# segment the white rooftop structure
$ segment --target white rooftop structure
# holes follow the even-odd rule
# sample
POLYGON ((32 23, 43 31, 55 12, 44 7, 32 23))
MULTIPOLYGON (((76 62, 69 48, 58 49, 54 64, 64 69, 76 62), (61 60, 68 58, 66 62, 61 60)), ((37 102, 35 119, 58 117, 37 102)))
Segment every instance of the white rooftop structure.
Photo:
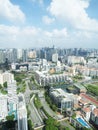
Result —
POLYGON ((7 96, 2 95, 4 96, 0 95, 0 120, 5 119, 8 114, 7 105, 7 96))
POLYGON ((8 86, 8 101, 16 104, 18 103, 18 99, 16 90, 17 86, 16 87, 16 82, 12 82, 14 83, 9 83, 8 86))

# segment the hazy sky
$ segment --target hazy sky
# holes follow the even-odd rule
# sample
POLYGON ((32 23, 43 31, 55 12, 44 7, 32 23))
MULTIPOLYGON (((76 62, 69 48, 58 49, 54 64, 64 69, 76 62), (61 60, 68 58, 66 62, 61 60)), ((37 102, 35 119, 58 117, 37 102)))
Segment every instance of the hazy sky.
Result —
POLYGON ((0 48, 6 48, 10 47, 21 48, 37 47, 50 46, 54 45, 61 48, 65 47, 73 47, 94 48, 98 48, 98 0, 0 0, 0 48))

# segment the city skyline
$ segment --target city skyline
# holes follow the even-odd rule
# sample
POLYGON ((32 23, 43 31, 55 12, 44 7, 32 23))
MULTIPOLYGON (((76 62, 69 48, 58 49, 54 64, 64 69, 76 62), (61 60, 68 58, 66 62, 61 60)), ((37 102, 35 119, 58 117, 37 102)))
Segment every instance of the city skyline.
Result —
POLYGON ((1 48, 22 48, 39 47, 43 47, 47 46, 51 47, 53 45, 63 48, 63 47, 67 48, 69 47, 74 48, 76 47, 81 48, 79 47, 86 48, 98 48, 98 43, 97 45, 98 38, 97 34, 98 30, 98 22, 97 7, 98 1, 96 0, 63 0, 61 4, 61 0, 8 0, 4 0, 6 1, 1 0, 0 3, 0 42, 1 48))

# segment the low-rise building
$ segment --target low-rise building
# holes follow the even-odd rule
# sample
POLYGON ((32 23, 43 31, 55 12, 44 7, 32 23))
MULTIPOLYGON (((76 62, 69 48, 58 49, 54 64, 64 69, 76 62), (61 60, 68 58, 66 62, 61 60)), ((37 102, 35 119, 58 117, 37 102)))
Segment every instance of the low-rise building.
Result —
POLYGON ((40 72, 42 71, 36 71, 35 74, 35 78, 38 83, 39 84, 45 86, 51 84, 56 84, 61 82, 65 82, 68 78, 68 75, 66 73, 60 74, 53 74, 51 75, 47 73, 49 72, 45 71, 40 72))
POLYGON ((91 115, 90 119, 93 123, 94 124, 97 126, 98 129, 98 108, 96 108, 91 112, 91 115))
POLYGON ((52 100, 56 105, 58 108, 59 110, 60 108, 61 112, 63 111, 67 111, 65 110, 70 111, 73 107, 74 103, 75 102, 73 101, 78 99, 71 97, 73 96, 67 93, 63 91, 65 90, 63 90, 59 88, 60 89, 51 89, 50 92, 50 96, 52 100))
POLYGON ((86 107, 85 106, 82 110, 82 113, 83 115, 87 122, 88 121, 90 120, 91 110, 90 106, 86 107))
POLYGON ((86 89, 84 86, 78 83, 77 83, 73 85, 75 86, 73 87, 76 87, 78 89, 79 93, 86 93, 87 90, 86 89))

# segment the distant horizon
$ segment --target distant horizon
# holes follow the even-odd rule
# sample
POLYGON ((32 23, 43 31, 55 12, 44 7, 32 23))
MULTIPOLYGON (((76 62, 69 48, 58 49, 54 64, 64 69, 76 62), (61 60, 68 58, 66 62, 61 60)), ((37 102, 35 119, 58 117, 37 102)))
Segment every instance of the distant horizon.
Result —
POLYGON ((0 0, 0 47, 3 48, 34 48, 40 48, 42 47, 55 45, 55 46, 63 48, 98 48, 98 13, 97 15, 98 9, 98 0, 61 0, 49 0, 4 0, 0 0))
MULTIPOLYGON (((4 47, 6 48, 0 48, 0 50, 7 49, 26 49, 24 50, 28 49, 26 50, 31 49, 38 49, 49 48, 53 48, 53 46, 46 46, 42 47, 34 47, 22 48, 18 48, 12 47, 10 48, 6 47, 8 48, 4 47)), ((64 47, 66 48, 63 47, 59 48, 61 47, 56 47, 55 45, 54 49, 79 49, 90 50, 94 50, 92 49, 97 50, 98 50, 98 48, 89 48, 77 47, 68 47, 70 48, 64 47)))

